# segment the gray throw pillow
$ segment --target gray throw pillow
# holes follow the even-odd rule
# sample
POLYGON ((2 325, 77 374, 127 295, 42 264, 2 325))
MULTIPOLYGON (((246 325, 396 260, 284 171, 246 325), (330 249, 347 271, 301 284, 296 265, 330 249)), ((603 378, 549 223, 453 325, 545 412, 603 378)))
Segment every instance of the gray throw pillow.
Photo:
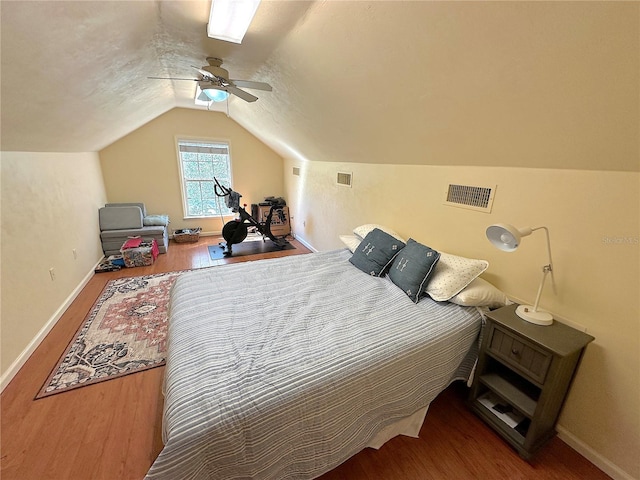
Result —
POLYGON ((169 223, 169 217, 166 215, 149 215, 144 217, 143 222, 144 226, 167 226, 169 223))
POLYGON ((374 276, 380 276, 384 275, 386 269, 391 263, 396 255, 404 248, 405 244, 401 241, 385 232, 376 228, 366 235, 350 259, 351 263, 364 272, 374 276))
POLYGON ((424 291, 427 283, 434 270, 434 268, 440 257, 440 253, 427 246, 421 244, 412 239, 409 239, 406 246, 394 259, 389 272, 389 276, 393 283, 403 290, 414 303, 418 303, 420 296, 424 291))

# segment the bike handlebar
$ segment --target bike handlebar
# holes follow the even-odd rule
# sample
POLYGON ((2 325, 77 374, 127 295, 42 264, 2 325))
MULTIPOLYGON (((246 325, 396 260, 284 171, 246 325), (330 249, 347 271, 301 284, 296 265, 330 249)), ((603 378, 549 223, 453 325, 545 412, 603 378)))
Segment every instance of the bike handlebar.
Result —
POLYGON ((230 194, 231 193, 231 189, 220 184, 216 177, 214 177, 215 184, 214 187, 214 191, 216 195, 220 197, 224 197, 230 194), (219 193, 219 191, 221 191, 224 193, 219 193))

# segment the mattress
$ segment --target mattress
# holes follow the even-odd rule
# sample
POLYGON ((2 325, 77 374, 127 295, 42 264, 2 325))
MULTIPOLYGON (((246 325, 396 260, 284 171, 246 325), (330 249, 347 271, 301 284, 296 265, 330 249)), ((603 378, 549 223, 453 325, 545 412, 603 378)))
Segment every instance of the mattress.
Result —
POLYGON ((147 474, 146 479, 312 479, 332 469, 361 450, 389 426, 425 408, 453 379, 467 379, 474 361, 482 318, 476 309, 424 298, 416 305, 388 279, 368 276, 349 263, 349 250, 326 252, 226 265, 187 273, 178 278, 171 292, 163 428, 164 448, 147 474))

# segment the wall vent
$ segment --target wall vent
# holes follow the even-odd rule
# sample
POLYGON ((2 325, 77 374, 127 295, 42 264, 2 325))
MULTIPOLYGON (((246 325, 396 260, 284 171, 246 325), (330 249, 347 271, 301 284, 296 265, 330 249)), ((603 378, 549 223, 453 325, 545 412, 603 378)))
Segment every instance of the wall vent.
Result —
POLYGON ((300 176, 300 167, 296 167, 294 166, 292 170, 292 174, 296 176, 300 176))
POLYGON ((491 212, 496 186, 472 186, 453 184, 449 184, 445 194, 445 199, 444 203, 447 205, 489 213, 491 212))
POLYGON ((338 185, 350 187, 352 186, 352 173, 346 172, 338 172, 337 174, 337 178, 336 182, 338 185))

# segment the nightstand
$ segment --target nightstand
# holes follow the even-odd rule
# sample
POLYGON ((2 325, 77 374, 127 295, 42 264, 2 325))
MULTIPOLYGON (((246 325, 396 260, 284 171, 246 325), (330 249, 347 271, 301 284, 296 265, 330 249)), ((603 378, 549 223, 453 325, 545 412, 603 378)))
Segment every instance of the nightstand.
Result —
POLYGON ((470 408, 519 452, 523 458, 528 459, 547 441, 556 434, 555 425, 585 348, 595 338, 557 321, 548 326, 539 326, 520 319, 515 312, 517 305, 510 305, 488 313, 478 362, 469 398, 470 408))

